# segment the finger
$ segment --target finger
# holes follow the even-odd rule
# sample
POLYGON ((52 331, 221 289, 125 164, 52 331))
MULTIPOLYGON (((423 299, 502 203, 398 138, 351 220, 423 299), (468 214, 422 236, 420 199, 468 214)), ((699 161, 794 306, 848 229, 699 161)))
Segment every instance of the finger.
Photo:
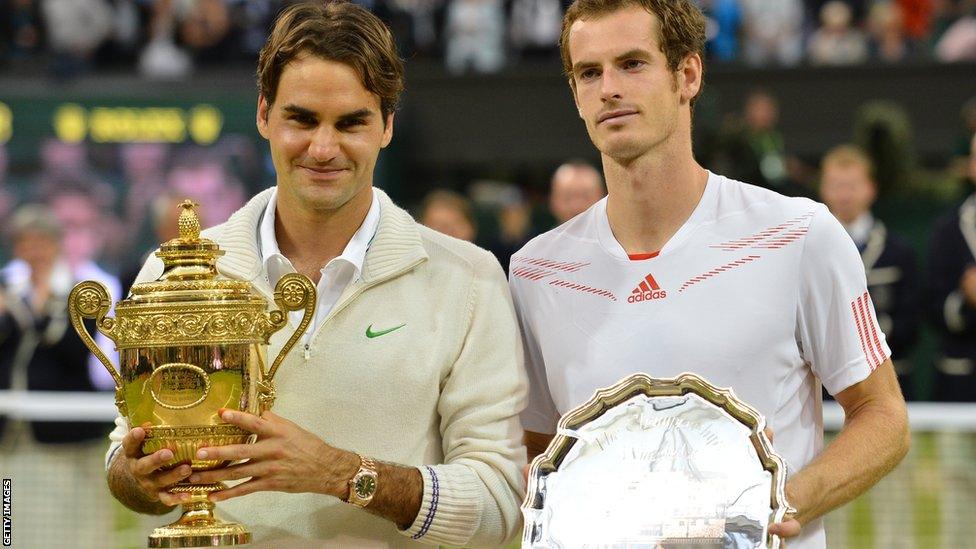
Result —
POLYGON ((264 479, 257 478, 246 482, 242 483, 230 488, 209 494, 209 499, 213 502, 223 501, 231 498, 245 495, 259 491, 270 490, 270 482, 264 479))
POLYGON ((127 457, 139 459, 138 458, 142 457, 141 445, 145 437, 145 431, 141 427, 137 427, 130 430, 122 439, 122 446, 124 454, 127 457))
POLYGON ((164 490, 158 492, 158 498, 164 505, 173 506, 189 501, 191 495, 187 493, 174 493, 164 490))
POLYGON ((185 464, 170 470, 161 472, 156 476, 155 481, 158 487, 166 487, 171 486, 187 478, 192 474, 192 470, 190 466, 185 464))
POLYGON ((782 538, 790 538, 798 536, 800 533, 801 527, 798 521, 794 519, 787 519, 782 522, 775 523, 769 527, 769 533, 780 536, 782 538))
POLYGON ((244 444, 230 445, 215 447, 208 447, 199 449, 196 454, 196 459, 201 460, 218 460, 237 461, 255 458, 264 457, 265 451, 262 445, 256 443, 254 444, 244 444))
POLYGON ((225 409, 221 411, 221 418, 228 423, 235 425, 245 430, 263 437, 271 436, 275 433, 274 424, 267 419, 244 412, 225 409))
POLYGON ((773 430, 769 427, 764 428, 764 432, 771 444, 774 440, 774 435, 773 430))
POLYGON ((160 468, 173 458, 173 452, 165 448, 147 456, 137 459, 132 469, 133 473, 139 475, 149 475, 160 468))
POLYGON ((262 463, 247 462, 243 464, 230 466, 207 471, 198 472, 191 475, 189 481, 195 484, 205 484, 228 480, 237 480, 259 476, 267 473, 267 467, 262 463))

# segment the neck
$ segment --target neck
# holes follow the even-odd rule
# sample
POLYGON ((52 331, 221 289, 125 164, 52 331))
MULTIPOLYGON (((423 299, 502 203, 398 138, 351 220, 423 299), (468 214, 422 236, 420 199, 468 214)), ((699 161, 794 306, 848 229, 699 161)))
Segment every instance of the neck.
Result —
POLYGON ((604 155, 603 163, 608 189, 607 213, 611 229, 615 237, 628 254, 651 253, 659 251, 688 219, 700 200, 707 182, 708 174, 693 158, 689 141, 684 153, 668 154, 648 154, 624 164, 604 155))
POLYGON ((321 276, 321 269, 330 261, 341 254, 363 222, 372 204, 372 188, 370 187, 336 210, 313 211, 299 208, 282 207, 281 197, 283 193, 278 193, 279 201, 276 209, 275 222, 275 234, 278 246, 282 254, 290 260, 298 272, 307 276, 316 284, 321 276))

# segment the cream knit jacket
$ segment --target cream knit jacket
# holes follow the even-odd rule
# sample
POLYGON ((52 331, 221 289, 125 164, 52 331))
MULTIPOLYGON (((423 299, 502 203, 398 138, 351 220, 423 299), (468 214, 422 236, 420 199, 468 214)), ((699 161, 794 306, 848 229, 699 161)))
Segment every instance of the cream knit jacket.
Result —
MULTIPOLYGON (((424 483, 423 503, 414 524, 408 530, 326 495, 261 492, 219 503, 217 514, 250 526, 257 546, 280 547, 410 547, 422 544, 497 546, 514 536, 521 523, 519 504, 524 491, 521 469, 526 461, 518 415, 525 403, 526 386, 516 322, 505 278, 496 260, 482 249, 422 227, 377 188, 381 207, 379 226, 365 258, 361 278, 347 287, 330 314, 313 335, 308 350, 297 346, 284 361, 275 378, 278 396, 273 410, 320 437, 329 444, 381 460, 420 468, 424 483), (377 338, 366 338, 367 326, 379 331, 404 324, 402 328, 377 338)), ((224 224, 203 232, 227 253, 217 261, 221 275, 250 281, 271 302, 272 290, 264 274, 257 243, 258 225, 271 193, 262 191, 224 224)), ((153 256, 145 265, 137 281, 153 280, 161 274, 163 264, 153 256)), ((268 356, 275 357, 294 328, 286 327, 272 338, 268 356)), ((111 438, 110 457, 129 426, 120 417, 111 438)))

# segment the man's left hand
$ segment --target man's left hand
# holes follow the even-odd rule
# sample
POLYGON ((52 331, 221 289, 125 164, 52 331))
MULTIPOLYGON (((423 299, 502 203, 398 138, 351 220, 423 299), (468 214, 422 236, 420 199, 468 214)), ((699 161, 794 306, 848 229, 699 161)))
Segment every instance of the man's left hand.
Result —
POLYGON ((239 411, 221 410, 221 419, 257 435, 255 444, 242 444, 202 448, 197 453, 197 459, 239 461, 248 461, 213 470, 194 473, 188 480, 193 483, 204 483, 251 478, 247 481, 209 496, 215 502, 260 491, 274 491, 294 493, 310 492, 327 494, 344 499, 348 494, 348 480, 354 476, 359 466, 359 459, 356 454, 332 447, 313 434, 288 420, 268 411, 259 416, 239 411))

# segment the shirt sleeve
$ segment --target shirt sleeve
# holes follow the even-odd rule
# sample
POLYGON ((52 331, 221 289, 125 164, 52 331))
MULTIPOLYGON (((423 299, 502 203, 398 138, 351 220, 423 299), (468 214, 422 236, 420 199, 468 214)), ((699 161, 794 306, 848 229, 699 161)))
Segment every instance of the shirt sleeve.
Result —
POLYGON ((425 486, 421 506, 413 525, 400 533, 427 544, 459 546, 502 546, 515 535, 521 522, 520 502, 525 490, 522 471, 526 458, 518 416, 525 404, 526 386, 517 329, 504 276, 496 259, 485 252, 480 262, 475 265, 474 281, 467 306, 468 326, 450 374, 443 383, 438 406, 444 458, 442 463, 419 467, 425 486))
POLYGON ((863 263, 852 240, 837 220, 821 205, 811 220, 800 262, 800 277, 797 318, 797 337, 803 357, 831 394, 835 394, 865 379, 891 355, 883 332, 879 326, 873 304, 868 293, 863 263))
POLYGON ((543 355, 531 321, 531 305, 528 291, 516 276, 510 275, 509 284, 520 329, 525 363, 529 384, 528 403, 521 415, 522 426, 525 430, 543 434, 554 434, 560 415, 551 395, 543 355))

